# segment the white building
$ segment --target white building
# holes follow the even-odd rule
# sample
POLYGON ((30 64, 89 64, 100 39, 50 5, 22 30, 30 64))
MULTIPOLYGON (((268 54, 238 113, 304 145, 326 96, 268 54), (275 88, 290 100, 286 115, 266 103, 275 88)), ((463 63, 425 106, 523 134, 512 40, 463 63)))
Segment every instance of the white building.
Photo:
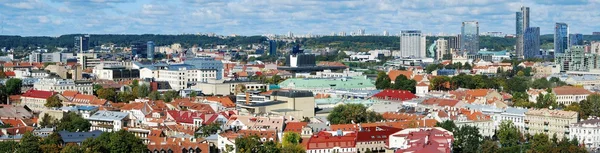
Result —
POLYGON ((559 104, 569 105, 572 103, 578 103, 583 100, 587 98, 588 94, 589 95, 593 93, 583 88, 574 87, 568 86, 562 86, 564 87, 559 87, 553 88, 552 92, 555 94, 556 98, 556 102, 559 104))
POLYGON ((90 128, 90 131, 99 130, 106 132, 112 132, 121 130, 123 127, 127 127, 129 120, 129 114, 125 112, 105 111, 98 111, 92 115, 88 118, 85 120, 89 120, 92 125, 90 128))
POLYGON ((93 94, 93 86, 91 82, 76 82, 70 79, 57 79, 53 78, 55 79, 40 79, 38 82, 34 83, 33 89, 47 91, 52 91, 61 93, 66 90, 77 91, 84 94, 93 94))
POLYGON ((584 143, 586 148, 594 150, 600 148, 600 119, 596 117, 591 119, 580 121, 581 122, 571 124, 568 133, 568 138, 572 139, 576 138, 578 139, 580 143, 584 143))
POLYGON ((436 54, 435 59, 438 60, 442 60, 444 54, 449 54, 448 49, 448 41, 443 38, 439 38, 435 43, 436 43, 436 54))
POLYGON ((417 30, 405 30, 401 31, 401 36, 400 41, 401 43, 400 48, 401 56, 404 57, 411 57, 422 58, 426 57, 426 40, 425 36, 421 34, 421 31, 417 30))
POLYGON ((524 124, 525 117, 525 113, 529 110, 521 108, 517 108, 507 107, 500 115, 500 121, 505 120, 513 121, 512 122, 522 133, 526 132, 525 127, 525 122, 524 124))
POLYGON ((472 110, 469 114, 459 114, 457 118, 458 119, 454 121, 458 128, 467 125, 476 127, 479 129, 479 133, 483 136, 491 137, 494 135, 496 128, 494 121, 490 116, 483 114, 480 112, 476 112, 472 110))
POLYGON ((158 81, 168 81, 172 89, 179 90, 186 89, 189 84, 201 82, 208 82, 208 80, 217 78, 217 70, 213 69, 196 69, 193 65, 185 64, 175 64, 171 65, 158 65, 154 67, 145 67, 140 70, 140 78, 144 79, 145 78, 153 78, 158 81))
POLYGON ((361 72, 351 71, 348 69, 343 70, 345 71, 339 72, 334 72, 330 70, 325 70, 321 72, 316 72, 316 74, 314 75, 309 74, 311 73, 296 73, 296 77, 315 78, 333 78, 352 77, 356 77, 361 76, 364 74, 361 72))

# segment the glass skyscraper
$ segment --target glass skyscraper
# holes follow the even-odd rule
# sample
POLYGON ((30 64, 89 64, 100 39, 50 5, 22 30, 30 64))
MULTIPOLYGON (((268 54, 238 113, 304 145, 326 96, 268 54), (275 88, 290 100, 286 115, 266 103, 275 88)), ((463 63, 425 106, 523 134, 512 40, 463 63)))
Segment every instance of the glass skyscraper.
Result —
POLYGON ((522 12, 516 12, 516 23, 515 28, 516 26, 516 33, 515 31, 516 35, 524 34, 523 33, 523 17, 522 12))
POLYGON ((539 55, 541 55, 540 52, 540 28, 538 27, 530 27, 526 29, 524 33, 524 58, 533 58, 539 55))
POLYGON ((277 45, 275 40, 270 40, 268 41, 269 43, 269 56, 276 56, 277 54, 277 45))
POLYGON ((583 45, 583 35, 581 34, 569 34, 569 49, 571 46, 582 45, 583 45))
POLYGON ((524 56, 524 43, 525 39, 523 35, 529 26, 529 7, 521 7, 521 11, 520 12, 516 12, 516 34, 517 38, 516 49, 516 54, 517 58, 523 58, 524 56))
POLYGON ((88 51, 89 49, 90 44, 89 43, 90 35, 84 35, 80 36, 77 36, 73 39, 75 39, 74 48, 74 53, 82 53, 88 51))
POLYGON ((469 54, 470 55, 474 55, 478 53, 479 47, 479 29, 478 22, 476 21, 466 21, 462 23, 461 34, 460 46, 461 50, 469 54))
POLYGON ((152 61, 154 56, 155 50, 155 45, 153 41, 148 41, 147 44, 147 49, 146 47, 147 53, 147 55, 146 55, 148 59, 152 61))
POLYGON ((554 40, 554 45, 555 55, 565 53, 565 51, 568 47, 568 25, 565 23, 556 23, 555 27, 554 40))

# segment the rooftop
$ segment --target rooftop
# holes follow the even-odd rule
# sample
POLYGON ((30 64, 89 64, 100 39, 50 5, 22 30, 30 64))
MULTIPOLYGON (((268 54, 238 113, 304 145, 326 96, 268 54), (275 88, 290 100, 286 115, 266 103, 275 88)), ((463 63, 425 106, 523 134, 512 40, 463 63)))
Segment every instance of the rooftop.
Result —
POLYGON ((100 110, 102 111, 98 111, 89 117, 88 120, 92 120, 109 121, 122 120, 129 115, 127 114, 129 113, 123 112, 110 111, 106 111, 100 110))

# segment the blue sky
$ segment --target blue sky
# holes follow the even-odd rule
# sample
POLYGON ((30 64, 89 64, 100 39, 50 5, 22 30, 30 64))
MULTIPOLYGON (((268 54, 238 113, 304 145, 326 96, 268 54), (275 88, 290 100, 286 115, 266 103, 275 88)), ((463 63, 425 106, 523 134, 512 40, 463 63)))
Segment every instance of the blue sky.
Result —
POLYGON ((569 24, 571 33, 590 34, 594 31, 600 31, 600 0, 531 0, 527 1, 493 0, 137 0, 0 0, 0 35, 51 36, 76 33, 107 34, 173 34, 214 32, 223 35, 237 34, 242 35, 285 34, 290 31, 296 34, 328 34, 344 31, 348 34, 362 28, 369 34, 381 34, 385 30, 395 35, 402 30, 415 29, 434 34, 443 33, 454 34, 460 32, 461 22, 475 20, 480 22, 480 32, 497 31, 513 34, 515 30, 515 13, 522 5, 529 6, 531 10, 531 19, 530 26, 539 26, 542 34, 552 33, 555 21, 569 24))

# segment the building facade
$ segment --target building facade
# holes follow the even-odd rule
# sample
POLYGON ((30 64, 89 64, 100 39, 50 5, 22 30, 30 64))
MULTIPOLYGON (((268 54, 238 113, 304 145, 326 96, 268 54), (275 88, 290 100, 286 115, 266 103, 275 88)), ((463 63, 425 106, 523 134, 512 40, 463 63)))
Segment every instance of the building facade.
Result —
POLYGON ((567 24, 565 23, 556 23, 555 26, 554 41, 554 45, 555 55, 565 53, 565 52, 568 48, 568 43, 569 43, 568 39, 569 29, 567 24))
POLYGON ((479 26, 477 21, 466 21, 462 23, 460 44, 461 51, 465 52, 468 54, 477 54, 479 50, 479 26))
POLYGON ((400 48, 401 56, 404 57, 414 57, 419 58, 426 57, 426 46, 425 48, 426 39, 424 35, 422 35, 421 31, 417 30, 404 30, 402 31, 401 32, 400 48))
POLYGON ((92 83, 90 82, 76 82, 70 79, 41 79, 37 82, 33 84, 33 89, 37 90, 50 91, 63 93, 61 92, 69 90, 74 91, 72 90, 78 91, 84 94, 93 94, 93 90, 92 83))
POLYGON ((147 60, 148 58, 151 62, 153 60, 155 51, 155 45, 153 41, 148 41, 147 44, 147 48, 146 46, 147 54, 146 52, 147 60))
POLYGON ((129 114, 125 112, 105 111, 98 111, 92 115, 88 118, 85 120, 88 120, 91 124, 90 131, 99 130, 105 132, 115 132, 120 130, 129 125, 129 114))
POLYGON ((525 30, 524 34, 523 39, 524 37, 524 47, 523 45, 524 58, 533 58, 539 55, 541 55, 540 52, 540 28, 538 27, 529 27, 525 30))
POLYGON ((584 45, 584 43, 583 34, 569 34, 569 47, 574 46, 579 46, 584 45))
POLYGON ((435 41, 436 45, 436 49, 435 58, 437 60, 442 60, 444 55, 449 54, 451 54, 448 49, 449 48, 448 44, 448 40, 446 40, 443 38, 439 38, 439 39, 435 41))
POLYGON ((74 41, 75 39, 74 48, 74 52, 77 53, 82 53, 88 51, 90 47, 89 38, 90 40, 90 35, 82 35, 80 36, 75 36, 74 41))
POLYGON ((580 141, 579 142, 584 144, 586 148, 593 150, 600 148, 600 119, 596 117, 597 118, 592 118, 575 123, 571 124, 568 133, 569 136, 566 138, 572 139, 576 138, 580 141))
POLYGON ((525 125, 525 129, 529 134, 534 135, 539 133, 543 133, 551 136, 555 134, 559 137, 564 137, 568 136, 570 130, 569 126, 574 123, 577 123, 578 119, 578 113, 573 111, 551 110, 545 108, 543 109, 529 109, 529 111, 525 113, 525 119, 524 121, 525 125))
POLYGON ((561 71, 588 71, 591 69, 595 69, 599 68, 600 64, 600 56, 596 54, 591 54, 585 53, 584 46, 572 46, 571 48, 567 49, 564 53, 555 55, 555 64, 560 65, 561 71))

